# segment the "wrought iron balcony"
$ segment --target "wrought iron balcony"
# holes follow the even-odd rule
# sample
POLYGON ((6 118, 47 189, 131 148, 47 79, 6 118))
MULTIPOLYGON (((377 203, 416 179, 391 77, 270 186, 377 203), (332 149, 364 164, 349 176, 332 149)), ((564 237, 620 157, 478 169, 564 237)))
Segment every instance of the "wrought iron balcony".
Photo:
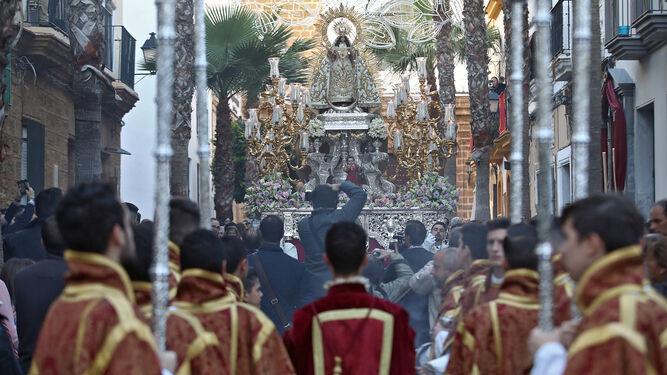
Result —
POLYGON ((605 46, 617 59, 632 60, 638 60, 644 57, 653 49, 667 42, 667 2, 663 0, 606 0, 606 12, 605 19, 608 20, 605 30, 605 46))
POLYGON ((64 33, 67 34, 69 30, 68 18, 69 14, 69 4, 67 0, 48 0, 48 9, 43 9, 41 2, 37 0, 28 0, 27 5, 27 23, 37 26, 45 26, 57 28, 64 33))
POLYGON ((108 26, 106 31, 107 37, 107 44, 105 60, 106 67, 114 73, 118 79, 131 88, 134 88, 135 64, 135 55, 136 39, 122 26, 108 26))
POLYGON ((571 78, 572 70, 571 48, 572 38, 572 11, 573 9, 571 0, 559 0, 553 8, 551 12, 552 25, 551 30, 552 66, 555 81, 566 81, 571 78))
POLYGON ((649 51, 667 42, 667 1, 663 0, 636 0, 635 5, 635 18, 633 22, 633 26, 641 37, 649 51))

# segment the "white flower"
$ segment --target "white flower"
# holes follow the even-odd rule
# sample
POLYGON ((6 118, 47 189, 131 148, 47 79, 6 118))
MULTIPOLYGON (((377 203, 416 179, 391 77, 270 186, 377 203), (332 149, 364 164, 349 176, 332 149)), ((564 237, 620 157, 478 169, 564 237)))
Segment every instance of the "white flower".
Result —
POLYGON ((309 121, 308 130, 309 136, 313 138, 319 138, 324 137, 325 133, 325 131, 324 126, 322 121, 318 119, 312 119, 309 121))
POLYGON ((370 128, 369 126, 368 136, 372 138, 379 139, 386 139, 388 135, 387 125, 382 118, 378 117, 371 121, 370 128))

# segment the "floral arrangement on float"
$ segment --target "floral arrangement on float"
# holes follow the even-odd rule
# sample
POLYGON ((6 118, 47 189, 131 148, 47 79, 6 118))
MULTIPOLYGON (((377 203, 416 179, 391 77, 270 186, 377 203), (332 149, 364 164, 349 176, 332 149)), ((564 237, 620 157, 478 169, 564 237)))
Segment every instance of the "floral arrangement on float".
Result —
MULTIPOLYGON (((405 187, 401 189, 396 193, 382 194, 369 194, 366 208, 402 208, 419 209, 455 212, 457 207, 458 191, 446 178, 435 173, 427 173, 419 180, 412 181, 405 187)), ((260 217, 262 212, 274 212, 287 209, 311 208, 310 202, 305 201, 305 192, 294 190, 288 178, 279 173, 262 178, 248 187, 245 200, 246 212, 250 217, 260 217)), ((350 199, 344 194, 339 194, 339 205, 344 205, 350 199)))
POLYGON ((388 136, 388 132, 387 125, 381 117, 377 117, 371 121, 367 135, 371 138, 379 140, 385 140, 388 136))
POLYGON ((251 217, 259 217, 262 212, 274 212, 282 209, 303 207, 305 202, 305 193, 294 191, 288 179, 280 173, 268 175, 253 183, 246 189, 245 201, 246 213, 251 217))
POLYGON ((456 211, 458 198, 458 192, 455 186, 449 183, 448 179, 433 172, 424 174, 421 179, 410 181, 407 186, 399 191, 397 198, 396 207, 413 208, 417 208, 452 212, 456 211))
POLYGON ((325 136, 325 132, 324 123, 320 120, 316 118, 309 120, 308 127, 308 133, 311 138, 321 138, 325 136))

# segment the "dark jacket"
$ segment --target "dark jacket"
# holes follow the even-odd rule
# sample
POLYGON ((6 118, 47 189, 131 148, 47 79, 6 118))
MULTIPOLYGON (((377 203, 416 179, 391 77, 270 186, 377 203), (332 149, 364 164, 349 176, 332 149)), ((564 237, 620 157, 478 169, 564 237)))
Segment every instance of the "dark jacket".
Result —
MULTIPOLYGON (((248 257, 249 266, 255 269, 259 273, 255 260, 256 255, 261 262, 267 278, 288 322, 291 322, 294 311, 302 306, 315 300, 316 296, 313 292, 316 288, 314 275, 307 271, 304 265, 284 253, 282 249, 278 246, 263 244, 257 252, 248 257)), ((260 282, 263 294, 261 309, 273 322, 276 327, 281 333, 285 330, 276 309, 272 304, 268 286, 264 284, 260 275, 260 282)))
POLYGON ((33 201, 29 201, 24 207, 23 206, 24 210, 22 214, 18 216, 15 214, 23 207, 16 203, 14 201, 7 210, 5 215, 5 219, 9 223, 2 228, 2 235, 6 236, 24 229, 29 226, 33 217, 35 210, 35 205, 33 201), (14 224, 8 224, 13 220, 14 220, 14 224))
POLYGON ((308 270, 317 275, 324 281, 328 281, 331 277, 323 259, 324 251, 324 245, 326 234, 333 224, 341 222, 354 222, 358 217, 366 202, 367 196, 366 192, 356 185, 348 181, 341 183, 341 191, 345 193, 350 199, 341 209, 320 209, 314 210, 310 217, 304 219, 299 222, 298 227, 299 237, 305 249, 305 264, 308 270))
MULTIPOLYGON (((397 303, 404 307, 408 312, 410 316, 410 324, 415 332, 415 348, 429 341, 430 337, 430 333, 428 309, 428 296, 420 295, 411 290, 397 303)), ((422 269, 427 263, 433 259, 433 253, 421 247, 411 247, 400 252, 415 273, 422 269)))
POLYGON ((43 220, 39 219, 35 219, 24 229, 8 235, 4 239, 4 262, 12 258, 24 258, 31 259, 36 262, 46 258, 46 251, 42 243, 42 235, 41 235, 43 220))
POLYGON ((29 370, 33 352, 35 348, 40 330, 45 317, 52 303, 60 294, 64 288, 67 265, 63 259, 49 254, 47 258, 32 265, 17 273, 14 279, 15 297, 15 307, 17 319, 17 327, 19 339, 19 356, 21 364, 25 371, 29 370))
POLYGON ((4 328, 3 322, 0 322, 0 374, 5 375, 19 375, 23 374, 16 357, 14 353, 14 350, 11 339, 9 334, 4 328))

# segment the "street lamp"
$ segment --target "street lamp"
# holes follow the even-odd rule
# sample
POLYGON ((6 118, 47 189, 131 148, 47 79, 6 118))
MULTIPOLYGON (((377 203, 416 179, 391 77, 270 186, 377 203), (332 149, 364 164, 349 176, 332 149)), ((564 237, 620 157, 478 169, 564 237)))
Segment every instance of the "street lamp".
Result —
MULTIPOLYGON (((144 64, 148 71, 148 75, 156 75, 156 65, 157 47, 156 32, 151 32, 149 37, 144 43, 141 48, 144 56, 144 64)), ((146 75, 144 74, 135 74, 138 75, 146 75)))
POLYGON ((489 108, 491 113, 494 114, 498 113, 499 107, 499 96, 496 92, 492 91, 489 91, 488 97, 489 103, 489 108))

